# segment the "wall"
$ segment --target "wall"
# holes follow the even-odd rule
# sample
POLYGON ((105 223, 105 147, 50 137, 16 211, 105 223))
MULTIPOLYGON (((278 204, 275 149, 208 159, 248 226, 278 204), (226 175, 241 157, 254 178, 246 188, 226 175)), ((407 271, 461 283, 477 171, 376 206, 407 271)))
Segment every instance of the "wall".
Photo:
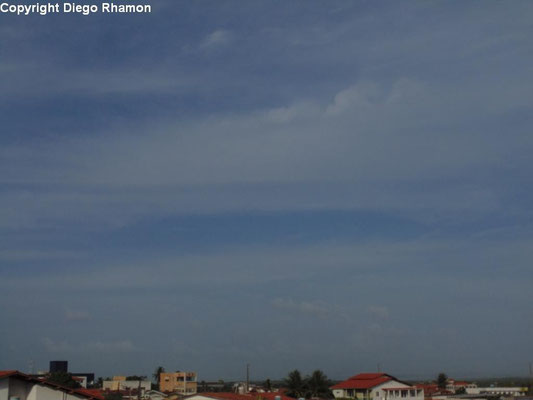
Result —
POLYGON ((9 400, 14 397, 18 397, 21 400, 88 400, 84 397, 79 395, 69 394, 60 390, 48 387, 37 383, 25 381, 11 377, 0 380, 0 400, 9 400))
POLYGON ((16 397, 20 398, 20 400, 25 400, 30 392, 33 384, 31 383, 10 377, 8 378, 9 382, 9 398, 16 397))
POLYGON ((114 391, 119 390, 126 390, 130 389, 134 390, 138 389, 140 383, 141 390, 147 391, 151 389, 151 381, 136 381, 116 380, 111 381, 103 381, 103 390, 110 390, 114 391))
POLYGON ((0 400, 10 400, 8 399, 9 389, 9 379, 0 379, 0 400))

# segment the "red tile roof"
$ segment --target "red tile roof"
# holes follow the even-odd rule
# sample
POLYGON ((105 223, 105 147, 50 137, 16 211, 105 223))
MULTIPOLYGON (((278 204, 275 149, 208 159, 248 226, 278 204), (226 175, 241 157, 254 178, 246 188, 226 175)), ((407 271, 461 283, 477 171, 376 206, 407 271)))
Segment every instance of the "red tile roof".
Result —
POLYGON ((105 398, 101 390, 97 389, 91 389, 79 388, 75 390, 77 391, 76 392, 81 394, 84 395, 90 396, 94 399, 100 400, 104 400, 105 398))
POLYGON ((369 389, 377 386, 389 381, 397 379, 387 374, 381 373, 363 373, 351 377, 346 380, 335 385, 330 388, 333 389, 369 389))

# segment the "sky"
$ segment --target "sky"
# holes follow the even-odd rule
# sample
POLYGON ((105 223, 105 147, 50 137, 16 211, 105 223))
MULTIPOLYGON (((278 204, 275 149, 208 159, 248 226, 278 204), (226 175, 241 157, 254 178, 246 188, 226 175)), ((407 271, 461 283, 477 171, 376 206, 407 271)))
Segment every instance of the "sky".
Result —
POLYGON ((152 0, 152 14, 15 16, 0 14, 0 369, 47 370, 49 360, 68 360, 73 372, 95 372, 97 376, 152 374, 155 368, 198 371, 199 380, 243 380, 249 362, 252 379, 279 379, 295 368, 306 374, 321 368, 332 380, 378 369, 405 379, 428 379, 442 371, 455 377, 527 375, 533 356, 533 183, 533 23, 533 2, 474 1, 152 0))

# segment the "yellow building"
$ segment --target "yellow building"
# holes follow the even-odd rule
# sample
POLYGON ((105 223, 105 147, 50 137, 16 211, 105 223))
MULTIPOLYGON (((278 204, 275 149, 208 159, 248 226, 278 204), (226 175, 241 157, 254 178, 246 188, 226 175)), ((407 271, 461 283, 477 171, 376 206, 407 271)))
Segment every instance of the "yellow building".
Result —
POLYGON ((179 394, 186 395, 197 394, 197 374, 194 372, 179 372, 170 373, 164 372, 160 374, 160 391, 165 392, 176 392, 179 394))

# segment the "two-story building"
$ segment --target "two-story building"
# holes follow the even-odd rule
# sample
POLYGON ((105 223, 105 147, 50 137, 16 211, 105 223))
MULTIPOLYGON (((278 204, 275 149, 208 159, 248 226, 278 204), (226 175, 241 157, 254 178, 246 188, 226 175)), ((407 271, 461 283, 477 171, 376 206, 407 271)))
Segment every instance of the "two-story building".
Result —
POLYGON ((194 372, 183 372, 179 371, 171 373, 164 372, 160 374, 160 390, 166 393, 173 392, 177 393, 181 395, 191 395, 197 393, 197 374, 194 372))

